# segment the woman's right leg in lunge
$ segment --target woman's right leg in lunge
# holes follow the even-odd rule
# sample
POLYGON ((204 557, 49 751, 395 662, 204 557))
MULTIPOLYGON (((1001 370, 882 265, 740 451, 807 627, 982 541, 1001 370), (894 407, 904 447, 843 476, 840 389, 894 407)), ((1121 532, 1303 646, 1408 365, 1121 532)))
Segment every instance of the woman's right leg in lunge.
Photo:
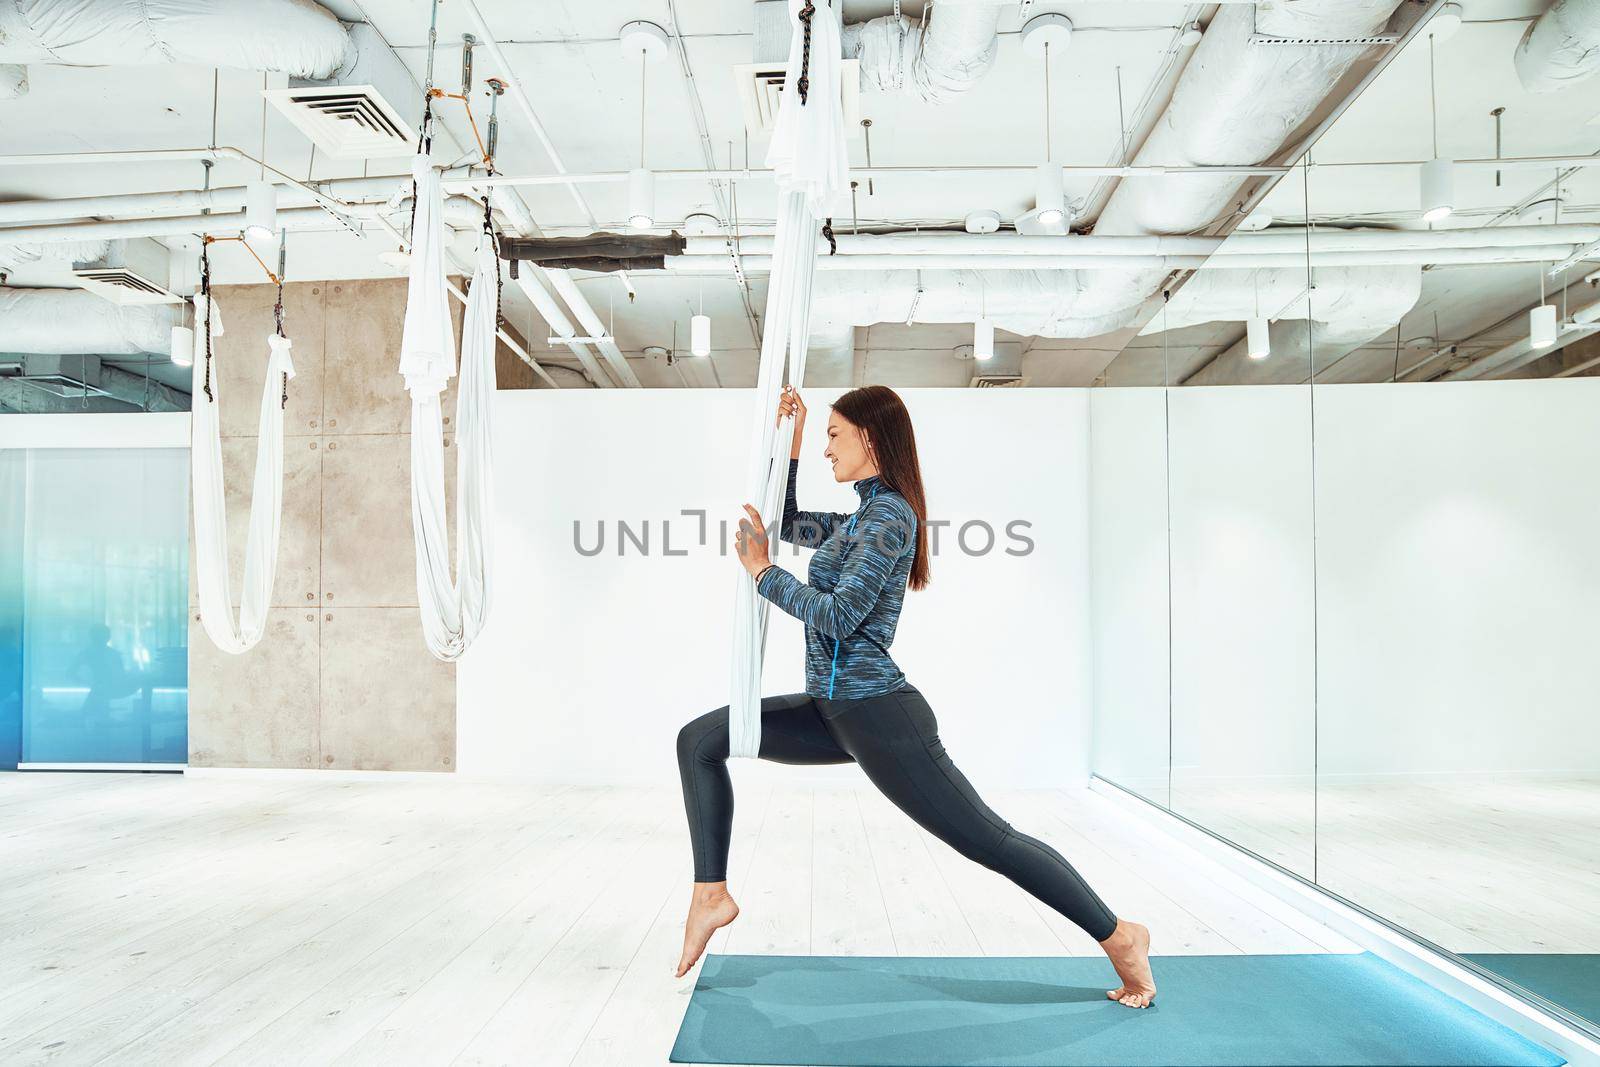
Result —
MULTIPOLYGON (((727 860, 731 840, 734 800, 731 778, 726 765, 729 758, 728 706, 723 706, 690 721, 680 731, 677 741, 677 754, 694 859, 694 890, 686 926, 684 948, 676 973, 681 978, 699 958, 714 931, 735 919, 739 911, 727 888, 727 860)), ((762 698, 760 758, 786 764, 807 765, 850 763, 853 758, 835 743, 811 698, 803 693, 762 698)))

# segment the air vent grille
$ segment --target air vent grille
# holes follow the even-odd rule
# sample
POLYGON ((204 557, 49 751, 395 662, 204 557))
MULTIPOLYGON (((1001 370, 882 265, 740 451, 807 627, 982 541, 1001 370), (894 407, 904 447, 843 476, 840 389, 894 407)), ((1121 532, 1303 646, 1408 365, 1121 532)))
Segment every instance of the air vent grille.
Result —
POLYGON ((338 158, 386 158, 412 155, 416 150, 416 143, 409 126, 372 85, 338 85, 334 86, 301 86, 263 92, 277 109, 328 155, 338 158))
POLYGON ((181 300, 162 286, 131 270, 123 267, 91 268, 77 268, 73 272, 81 287, 115 304, 130 305, 177 303, 181 300))
MULTIPOLYGON (((785 81, 785 65, 781 63, 736 65, 734 70, 746 124, 750 129, 770 132, 775 125, 785 81)), ((841 74, 841 101, 846 129, 855 129, 859 123, 859 60, 843 60, 841 74)))
POLYGON ((1281 37, 1262 34, 1252 34, 1247 43, 1252 46, 1292 45, 1317 47, 1338 46, 1364 47, 1397 43, 1401 36, 1397 34, 1379 34, 1366 36, 1333 38, 1293 37, 1281 37))
POLYGON ((1023 387, 1028 384, 1028 378, 1020 375, 985 375, 973 377, 970 383, 970 387, 977 388, 996 388, 1023 387))

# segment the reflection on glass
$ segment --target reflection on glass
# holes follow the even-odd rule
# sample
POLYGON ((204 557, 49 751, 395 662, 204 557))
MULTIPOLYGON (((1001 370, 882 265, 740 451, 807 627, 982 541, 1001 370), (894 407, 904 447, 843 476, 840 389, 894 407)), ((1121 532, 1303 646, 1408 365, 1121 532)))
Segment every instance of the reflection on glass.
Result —
POLYGON ((1600 292, 1586 281, 1594 261, 1557 265, 1600 235, 1600 170, 1519 160, 1593 153, 1594 84, 1535 95, 1508 61, 1526 25, 1467 23, 1451 38, 1415 38, 1319 141, 1308 209, 1318 233, 1364 243, 1364 265, 1319 271, 1315 299, 1343 333, 1324 330, 1315 389, 1319 675, 1317 879, 1324 888, 1600 1026, 1600 786, 1600 668, 1591 646, 1600 575, 1591 534, 1600 522, 1600 497, 1591 489, 1600 459, 1600 384, 1591 379, 1600 343, 1582 320, 1600 292), (1375 159, 1416 159, 1430 155, 1454 161, 1452 212, 1430 222, 1422 216, 1420 168, 1354 166, 1375 159), (1501 131, 1507 162, 1474 164, 1461 159, 1486 156, 1501 131), (1417 93, 1437 81, 1437 124, 1417 93))
POLYGON ((0 554, 0 770, 14 769, 20 757, 23 682, 21 633, 22 627, 23 553, 15 549, 24 542, 23 509, 25 482, 25 454, 19 450, 0 450, 0 546, 8 546, 0 554))
MULTIPOLYGON (((1303 232, 1296 229, 1275 262, 1244 269, 1224 265, 1234 258, 1226 245, 1256 240, 1257 234, 1236 234, 1172 299, 1173 318, 1190 333, 1193 348, 1209 342, 1170 390, 1172 658, 1172 739, 1171 806, 1175 812, 1304 877, 1312 877, 1315 863, 1315 642, 1310 365, 1310 284, 1303 232)), ((1266 211, 1282 211, 1305 194, 1300 171, 1282 178, 1266 201, 1266 211)))
POLYGON ((187 453, 174 449, 64 449, 29 451, 23 561, 24 566, 22 760, 29 763, 182 763, 187 755, 187 453))

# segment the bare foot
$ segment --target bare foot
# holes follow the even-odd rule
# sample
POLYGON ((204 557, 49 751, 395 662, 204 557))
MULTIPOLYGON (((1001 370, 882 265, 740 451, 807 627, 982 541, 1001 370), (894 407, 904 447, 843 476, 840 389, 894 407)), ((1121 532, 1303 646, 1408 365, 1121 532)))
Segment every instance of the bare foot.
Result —
POLYGON ((1147 1008, 1153 1003, 1156 991, 1149 960, 1150 934, 1148 928, 1141 924, 1119 920, 1116 930, 1110 937, 1101 943, 1123 984, 1118 988, 1107 992, 1107 998, 1132 1008, 1147 1008))
POLYGON ((683 951, 675 976, 680 978, 690 970, 702 955, 711 937, 716 930, 731 923, 739 914, 739 908, 727 890, 725 882, 712 883, 695 883, 694 894, 686 921, 683 951))

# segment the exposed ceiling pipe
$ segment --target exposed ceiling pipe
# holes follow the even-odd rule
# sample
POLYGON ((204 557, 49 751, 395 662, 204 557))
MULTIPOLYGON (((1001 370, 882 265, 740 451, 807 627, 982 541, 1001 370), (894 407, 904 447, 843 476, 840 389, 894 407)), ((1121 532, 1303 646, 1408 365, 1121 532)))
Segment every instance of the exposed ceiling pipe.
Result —
MULTIPOLYGON (((104 216, 153 216, 241 210, 246 202, 246 187, 230 187, 210 190, 189 190, 120 194, 40 200, 23 200, 0 203, 0 226, 104 216)), ((315 183, 313 188, 326 196, 349 202, 360 202, 391 197, 398 192, 409 190, 410 176, 333 179, 315 183)), ((294 184, 285 184, 280 188, 278 202, 279 207, 313 206, 319 200, 312 191, 294 184)))
MULTIPOLYGON (((1576 341, 1600 331, 1600 299, 1573 310, 1569 319, 1559 323, 1555 345, 1534 349, 1525 333, 1512 342, 1476 358, 1466 366, 1443 375, 1443 380, 1467 380, 1498 377, 1535 361, 1576 341)), ((1579 283, 1560 294, 1551 294, 1548 301, 1561 308, 1573 291, 1589 288, 1585 283, 1579 283)), ((1520 330, 1526 322, 1530 307, 1524 307, 1501 324, 1515 323, 1520 330)))
MULTIPOLYGON (((1256 7, 1227 6, 1212 20, 1183 73, 1166 110, 1132 162, 1159 165, 1217 164, 1254 165, 1270 159, 1310 117, 1365 49, 1338 42, 1371 36, 1381 30, 1396 7, 1396 0, 1329 0, 1318 4, 1264 3, 1256 7), (1257 35, 1296 40, 1290 45, 1256 43, 1257 35)), ((1111 195, 1093 230, 1098 235, 1189 233, 1215 222, 1241 184, 1232 176, 1168 175, 1126 178, 1111 195)), ((1098 336, 1128 326, 1165 276, 1161 266, 1122 272, 1097 272, 1054 328, 1067 336, 1098 336)))
MULTIPOLYGON (((79 222, 0 228, 0 244, 40 244, 61 241, 88 241, 201 234, 221 235, 239 233, 245 226, 245 212, 238 211, 200 215, 79 222)), ((278 227, 290 230, 327 228, 341 223, 321 207, 279 209, 276 216, 278 227)), ((445 222, 454 230, 472 230, 482 225, 482 205, 468 197, 455 196, 445 199, 445 222)), ((344 204, 341 211, 357 219, 373 219, 389 207, 386 203, 344 204)))
MULTIPOLYGON (((1448 249, 1484 249, 1587 244, 1600 238, 1600 225, 1563 224, 1495 227, 1433 231, 1366 229, 1355 230, 1317 229, 1308 236, 1305 230, 1276 230, 1233 234, 1228 237, 1079 235, 1047 236, 937 232, 879 235, 837 235, 837 255, 974 255, 1001 254, 1020 257, 1070 255, 1186 255, 1233 256, 1351 251, 1436 251, 1448 249)), ((720 238, 686 238, 684 255, 714 255, 721 251, 720 238)), ((751 255, 770 255, 775 239, 769 236, 747 236, 741 239, 741 250, 751 255)))
POLYGON ((351 44, 343 25, 333 14, 311 0, 108 0, 11 0, 0 4, 0 63, 87 66, 185 63, 280 72, 303 78, 327 78, 340 68, 351 44))
POLYGON ((1553 92, 1585 80, 1600 72, 1600 0, 1556 0, 1528 29, 1514 52, 1514 65, 1523 88, 1532 93, 1553 92))
MULTIPOLYGON (((599 339, 596 344, 623 385, 635 388, 641 387, 641 383, 627 364, 625 357, 607 327, 600 319, 578 288, 569 271, 563 269, 545 270, 545 275, 552 283, 556 291, 573 311, 582 326, 589 331, 589 335, 599 339)), ((726 257, 718 257, 718 262, 726 264, 726 257)))
MULTIPOLYGON (((566 169, 554 145, 508 61, 501 52, 495 37, 474 0, 456 0, 478 34, 478 45, 496 68, 494 74, 505 83, 508 95, 533 130, 556 172, 565 175, 566 169)), ((590 324, 600 322, 592 307, 575 286, 570 286, 573 296, 565 297, 580 321, 598 337, 605 332, 590 324)), ((636 387, 640 384, 613 343, 609 352, 605 343, 599 346, 624 383, 636 387)), ((567 181, 566 187, 592 229, 599 223, 577 184, 567 181)), ((511 213, 523 236, 538 236, 538 229, 523 203, 521 213, 511 213)), ((559 288, 555 276, 566 272, 545 271, 540 273, 559 288)), ((618 271, 618 277, 627 285, 625 273, 618 271)), ((600 375, 596 384, 604 384, 604 375, 600 375)), ((567 337, 571 335, 557 328, 557 333, 567 337)), ((512 199, 521 200, 513 194, 512 199)))
MULTIPOLYGON (((1303 275, 1308 263, 1315 267, 1511 263, 1546 263, 1565 255, 1572 246, 1563 244, 1491 248, 1363 250, 1281 253, 1230 255, 1152 255, 1144 254, 1014 255, 996 252, 991 254, 821 255, 816 258, 815 270, 828 273, 847 272, 865 273, 906 269, 1000 272, 1081 271, 1087 275, 1122 274, 1133 271, 1152 271, 1163 274, 1174 270, 1217 271, 1256 270, 1266 268, 1299 269, 1303 275)), ((732 269, 725 256, 664 256, 665 270, 698 273, 726 272, 732 269)), ((747 271, 764 272, 771 270, 771 256, 742 256, 741 265, 747 271)), ((1079 336, 1069 331, 1058 336, 1079 336)))
POLYGON ((890 15, 842 27, 841 38, 844 58, 858 60, 861 87, 886 92, 912 92, 930 103, 939 103, 965 92, 983 78, 991 67, 996 53, 998 21, 1004 4, 988 0, 942 0, 930 6, 924 28, 900 15, 890 15))

